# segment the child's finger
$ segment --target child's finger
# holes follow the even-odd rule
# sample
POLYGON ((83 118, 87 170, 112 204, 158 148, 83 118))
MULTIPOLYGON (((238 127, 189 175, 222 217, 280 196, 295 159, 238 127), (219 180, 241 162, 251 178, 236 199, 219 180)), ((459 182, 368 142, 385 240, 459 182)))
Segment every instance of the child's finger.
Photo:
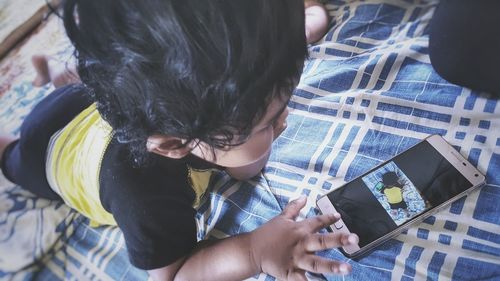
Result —
POLYGON ((304 242, 304 246, 305 250, 309 252, 313 252, 325 250, 354 244, 358 243, 358 239, 357 235, 353 234, 331 233, 325 234, 314 234, 309 236, 304 242))
POLYGON ((300 197, 290 202, 285 208, 282 213, 283 216, 289 219, 296 219, 296 218, 299 214, 301 209, 305 206, 307 201, 307 197, 303 196, 300 197))
POLYGON ((302 222, 310 229, 311 233, 315 233, 324 228, 325 228, 334 223, 340 219, 340 215, 339 213, 335 213, 333 214, 329 214, 316 216, 305 220, 302 222))
POLYGON ((327 259, 312 254, 305 256, 299 260, 297 266, 303 270, 315 273, 328 274, 346 274, 350 273, 352 269, 349 264, 327 259))

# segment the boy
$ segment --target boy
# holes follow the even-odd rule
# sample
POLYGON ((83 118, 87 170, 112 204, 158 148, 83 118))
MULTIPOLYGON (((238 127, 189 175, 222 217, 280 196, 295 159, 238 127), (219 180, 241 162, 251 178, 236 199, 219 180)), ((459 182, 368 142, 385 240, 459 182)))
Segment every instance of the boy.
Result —
POLYGON ((400 208, 406 216, 409 216, 407 209, 408 207, 403 197, 403 191, 404 185, 400 183, 400 180, 398 176, 395 172, 387 172, 382 175, 382 182, 381 187, 377 188, 379 192, 383 193, 386 197, 391 209, 391 214, 396 217, 400 208))
POLYGON ((259 173, 268 158, 272 142, 286 127, 286 104, 297 82, 307 50, 304 31, 304 3, 300 0, 161 1, 67 0, 64 4, 64 23, 69 37, 75 47, 78 73, 84 85, 71 85, 59 88, 38 104, 22 125, 20 138, 16 140, 4 137, 0 140, 1 168, 7 178, 40 196, 63 201, 98 224, 117 225, 123 232, 130 260, 134 266, 147 270, 155 280, 242 280, 262 271, 284 280, 306 280, 305 271, 321 273, 349 273, 350 265, 317 257, 314 252, 358 242, 356 235, 318 234, 319 230, 337 221, 340 215, 324 215, 298 222, 293 221, 306 202, 305 198, 295 200, 286 207, 283 213, 254 231, 218 241, 196 241, 195 209, 200 197, 206 189, 211 169, 223 169, 236 179, 247 179, 259 173))

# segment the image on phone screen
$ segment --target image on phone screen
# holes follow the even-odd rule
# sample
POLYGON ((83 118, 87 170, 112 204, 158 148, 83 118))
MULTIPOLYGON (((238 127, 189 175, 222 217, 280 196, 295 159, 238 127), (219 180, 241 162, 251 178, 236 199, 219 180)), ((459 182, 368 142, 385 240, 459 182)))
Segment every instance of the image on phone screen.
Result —
POLYGON ((363 247, 404 225, 413 219, 421 216, 462 192, 470 188, 474 185, 468 180, 430 144, 425 141, 420 143, 381 166, 374 169, 326 195, 336 211, 341 214, 343 222, 350 231, 357 234, 360 238, 359 247, 363 247))
POLYGON ((430 203, 423 199, 421 195, 413 183, 395 163, 392 161, 363 177, 362 180, 391 218, 398 226, 410 219, 423 212, 430 207, 430 203))

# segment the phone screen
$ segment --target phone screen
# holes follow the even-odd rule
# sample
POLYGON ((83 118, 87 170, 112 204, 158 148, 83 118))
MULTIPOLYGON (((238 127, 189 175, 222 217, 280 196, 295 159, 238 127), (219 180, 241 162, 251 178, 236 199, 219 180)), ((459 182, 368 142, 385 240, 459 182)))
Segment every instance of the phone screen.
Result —
POLYGON ((441 204, 460 193, 474 186, 427 141, 423 141, 380 167, 376 168, 338 189, 328 194, 328 198, 336 209, 340 213, 345 224, 351 232, 356 233, 360 239, 359 245, 361 248, 388 233, 412 219, 441 204))

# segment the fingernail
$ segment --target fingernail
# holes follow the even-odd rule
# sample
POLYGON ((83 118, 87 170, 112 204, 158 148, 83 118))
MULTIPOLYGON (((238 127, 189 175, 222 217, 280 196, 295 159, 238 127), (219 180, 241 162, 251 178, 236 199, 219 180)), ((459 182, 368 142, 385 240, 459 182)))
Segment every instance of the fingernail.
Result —
POLYGON ((304 202, 302 201, 306 200, 306 196, 305 195, 301 195, 300 197, 296 199, 298 202, 304 202))
POLYGON ((345 273, 349 273, 349 266, 346 264, 341 264, 339 267, 339 271, 342 273, 347 274, 345 273))
POLYGON ((334 213, 333 216, 335 219, 340 219, 341 217, 340 213, 334 213))

